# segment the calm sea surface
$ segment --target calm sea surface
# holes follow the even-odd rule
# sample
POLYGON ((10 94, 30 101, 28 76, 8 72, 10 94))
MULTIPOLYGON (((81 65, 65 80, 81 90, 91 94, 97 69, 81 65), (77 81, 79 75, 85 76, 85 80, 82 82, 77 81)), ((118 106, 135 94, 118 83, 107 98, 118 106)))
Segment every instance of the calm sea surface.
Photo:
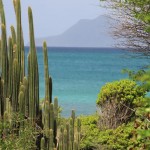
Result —
MULTIPOLYGON (((58 97, 60 106, 63 108, 63 116, 69 116, 72 109, 76 109, 76 114, 83 114, 87 115, 96 112, 96 102, 97 96, 101 88, 105 83, 124 78, 127 78, 127 75, 121 73, 121 69, 128 69, 135 70, 142 69, 150 65, 150 60, 149 56, 145 56, 141 53, 130 52, 125 50, 116 49, 108 48, 110 49, 102 48, 48 48, 49 66, 49 72, 52 77, 53 81, 53 98, 57 96, 58 97)), ((43 57, 43 53, 42 48, 37 48, 38 60, 39 64, 40 84, 40 99, 44 98, 44 74, 43 57)), ((28 51, 28 47, 26 47, 26 56, 28 51)))

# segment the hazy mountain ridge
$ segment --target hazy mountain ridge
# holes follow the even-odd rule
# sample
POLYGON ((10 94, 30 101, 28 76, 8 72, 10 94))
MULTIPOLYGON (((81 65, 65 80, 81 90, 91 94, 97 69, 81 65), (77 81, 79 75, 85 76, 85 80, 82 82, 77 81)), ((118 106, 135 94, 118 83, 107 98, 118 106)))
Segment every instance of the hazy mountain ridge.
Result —
POLYGON ((85 19, 81 20, 71 27, 68 30, 61 34, 60 35, 42 38, 36 39, 36 44, 37 46, 41 46, 44 40, 46 40, 48 46, 57 47, 112 47, 114 46, 116 42, 111 33, 111 27, 113 23, 113 20, 108 17, 103 15, 104 16, 100 16, 95 19, 91 20, 87 20, 85 19))

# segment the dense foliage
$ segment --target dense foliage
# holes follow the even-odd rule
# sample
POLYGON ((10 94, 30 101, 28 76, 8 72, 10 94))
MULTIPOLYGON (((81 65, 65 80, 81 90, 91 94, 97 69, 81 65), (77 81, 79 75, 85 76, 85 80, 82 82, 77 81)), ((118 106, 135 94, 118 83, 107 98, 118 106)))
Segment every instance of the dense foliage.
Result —
POLYGON ((138 82, 142 88, 148 92, 146 97, 141 101, 136 101, 136 105, 138 106, 136 110, 136 113, 135 128, 136 129, 135 134, 136 136, 135 137, 138 142, 139 140, 139 144, 138 144, 133 148, 141 148, 146 149, 150 147, 150 99, 149 95, 150 89, 150 78, 149 73, 150 75, 150 70, 148 69, 146 70, 140 70, 136 72, 127 70, 125 71, 128 72, 130 78, 138 82))
POLYGON ((99 94, 98 95, 97 104, 100 109, 99 113, 100 117, 99 125, 101 129, 105 127, 106 128, 115 128, 123 123, 126 123, 131 120, 132 117, 135 116, 135 112, 136 104, 137 101, 142 101, 142 98, 143 100, 145 94, 145 90, 138 85, 134 81, 126 79, 118 81, 111 82, 113 83, 108 83, 102 87, 99 94))
POLYGON ((81 142, 80 146, 82 150, 90 150, 99 149, 103 150, 110 149, 116 150, 121 149, 123 150, 128 148, 129 146, 134 144, 134 140, 131 140, 132 136, 132 132, 134 129, 134 127, 133 122, 130 123, 126 125, 124 124, 115 129, 110 129, 101 131, 98 127, 98 115, 93 115, 89 116, 81 116, 80 118, 82 122, 81 142))
POLYGON ((98 120, 98 116, 96 115, 92 115, 88 116, 80 116, 81 122, 82 122, 81 135, 81 141, 80 148, 84 150, 91 150, 97 147, 98 145, 98 139, 100 132, 100 131, 97 125, 98 120))
POLYGON ((134 101, 140 97, 143 97, 145 93, 145 91, 136 84, 137 83, 133 81, 128 79, 123 79, 125 80, 116 81, 108 83, 105 84, 101 89, 99 94, 98 95, 97 104, 101 106, 102 105, 107 101, 112 101, 116 103, 118 103, 122 101, 122 102, 133 103, 133 101, 134 101))
POLYGON ((5 149, 12 150, 18 149, 20 150, 24 150, 35 149, 36 147, 37 137, 42 133, 42 129, 37 127, 36 128, 32 126, 29 122, 29 120, 24 120, 24 119, 23 115, 22 115, 15 113, 16 114, 12 114, 12 118, 11 123, 6 119, 7 115, 2 123, 0 120, 0 133, 1 133, 3 138, 1 139, 0 137, 0 149, 5 150, 5 149), (21 125, 20 131, 18 127, 20 126, 21 125))
MULTIPOLYGON (((107 84, 103 86, 99 94, 99 98, 103 98, 100 100, 98 99, 97 103, 99 106, 103 106, 103 103, 108 102, 110 97, 110 101, 114 103, 119 106, 120 101, 125 102, 125 101, 132 102, 133 106, 132 104, 131 110, 132 108, 134 112, 134 117, 128 117, 131 119, 126 123, 122 123, 117 127, 115 129, 99 128, 99 125, 102 120, 102 118, 101 114, 97 113, 96 115, 86 116, 81 116, 80 118, 82 122, 81 143, 81 149, 86 150, 93 150, 97 149, 106 150, 118 150, 118 149, 122 150, 127 149, 131 150, 136 149, 146 150, 150 148, 150 101, 149 97, 145 96, 145 91, 149 91, 150 87, 148 83, 150 81, 147 75, 146 71, 138 71, 137 73, 133 72, 130 71, 129 74, 130 78, 138 80, 138 84, 137 85, 135 81, 124 79, 126 80, 117 81, 110 83, 107 84), (119 99, 115 99, 116 94, 119 99)), ((108 115, 104 117, 109 117, 107 116, 111 114, 106 114, 108 115)), ((107 111, 106 109, 103 111, 107 111)))

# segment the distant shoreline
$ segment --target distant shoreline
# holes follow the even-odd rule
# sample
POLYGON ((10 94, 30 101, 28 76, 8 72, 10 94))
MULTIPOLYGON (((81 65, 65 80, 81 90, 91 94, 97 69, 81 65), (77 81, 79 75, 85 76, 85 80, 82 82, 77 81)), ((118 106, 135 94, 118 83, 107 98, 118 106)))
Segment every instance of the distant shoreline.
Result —
MULTIPOLYGON (((101 49, 114 50, 112 49, 119 50, 130 50, 128 48, 114 47, 72 47, 58 46, 48 46, 48 48, 54 48, 59 49, 57 48, 61 49, 65 49, 63 48, 70 49, 74 49, 78 50, 83 49, 101 49)), ((42 48, 42 46, 36 46, 36 48, 42 48)), ((31 46, 26 46, 24 47, 28 48, 31 46)))

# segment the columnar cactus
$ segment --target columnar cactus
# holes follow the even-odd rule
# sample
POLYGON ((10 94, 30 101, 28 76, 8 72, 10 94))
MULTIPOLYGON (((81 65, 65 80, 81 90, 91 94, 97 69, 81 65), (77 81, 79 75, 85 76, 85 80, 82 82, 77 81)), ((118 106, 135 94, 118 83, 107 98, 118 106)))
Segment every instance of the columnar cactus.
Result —
POLYGON ((2 78, 5 82, 4 83, 4 94, 5 98, 7 96, 7 92, 8 78, 8 62, 7 47, 7 41, 6 30, 6 26, 5 15, 3 5, 2 0, 0 0, 0 8, 1 24, 1 33, 2 31, 1 36, 1 70, 2 78))
POLYGON ((54 105, 52 102, 52 79, 49 73, 48 67, 48 63, 47 46, 45 41, 43 44, 44 61, 45 83, 45 96, 44 101, 40 103, 39 98, 39 84, 38 61, 36 51, 35 41, 34 36, 34 30, 33 21, 32 10, 29 6, 28 10, 30 41, 30 48, 28 56, 28 61, 27 76, 25 73, 25 66, 24 59, 25 61, 24 48, 24 44, 22 28, 21 21, 21 9, 20 0, 13 0, 14 7, 16 18, 17 26, 15 30, 14 25, 10 27, 11 31, 11 35, 8 40, 8 46, 7 43, 6 26, 5 15, 2 0, 0 0, 0 8, 1 28, 0 51, 0 121, 9 123, 10 127, 8 128, 3 127, 0 139, 1 140, 5 139, 9 133, 9 128, 13 131, 13 128, 18 129, 12 134, 19 136, 23 129, 24 128, 29 126, 29 124, 36 129, 39 128, 43 131, 38 135, 36 145, 37 149, 46 150, 74 150, 79 149, 80 133, 80 128, 81 124, 79 119, 77 125, 77 129, 75 129, 75 112, 73 109, 71 117, 70 122, 65 125, 60 125, 59 116, 59 111, 58 100, 56 97, 54 100, 54 105), (13 118, 13 114, 21 114, 24 119, 20 122, 16 122, 13 118), (6 136, 4 139, 4 135, 6 136))
POLYGON ((45 142, 45 138, 43 136, 41 139, 41 148, 40 146, 41 150, 45 150, 46 148, 45 142))
POLYGON ((36 51, 34 35, 34 30, 33 21, 32 10, 29 6, 28 10, 29 22, 30 41, 30 49, 29 54, 30 56, 28 57, 29 65, 28 63, 29 67, 29 73, 28 71, 29 86, 29 114, 30 120, 31 118, 33 122, 34 121, 38 115, 39 109, 39 80, 38 69, 38 65, 36 51))
POLYGON ((80 141, 81 137, 81 121, 78 117, 77 122, 77 149, 79 150, 80 141))
POLYGON ((4 103, 3 94, 3 82, 0 76, 0 120, 2 118, 4 110, 3 111, 4 108, 4 106, 3 101, 4 103))
POLYGON ((24 92, 25 97, 24 101, 25 99, 24 103, 24 107, 26 108, 24 108, 25 112, 24 113, 27 118, 29 115, 29 91, 28 86, 29 88, 28 81, 27 77, 24 77, 23 80, 23 84, 25 89, 24 92))
POLYGON ((45 79, 45 100, 49 101, 51 104, 52 100, 52 91, 51 93, 52 89, 52 82, 51 77, 49 77, 48 62, 47 47, 47 45, 45 41, 43 44, 44 61, 44 65, 45 79))
POLYGON ((17 112, 18 110, 18 101, 19 87, 19 79, 18 81, 19 77, 19 73, 18 72, 19 68, 17 59, 15 58, 13 61, 13 75, 12 73, 13 77, 13 86, 12 101, 12 106, 13 112, 17 112))
MULTIPOLYGON (((4 96, 6 99, 7 95, 7 92, 8 88, 7 90, 8 82, 8 59, 7 44, 6 29, 5 25, 2 21, 4 19, 1 19, 2 25, 1 26, 1 33, 2 31, 1 36, 1 49, 2 63, 2 78, 4 81, 4 96)), ((4 109, 5 111, 5 106, 4 109)))
POLYGON ((13 38, 9 37, 9 42, 7 43, 9 43, 8 47, 9 57, 9 72, 10 76, 9 74, 8 85, 8 97, 11 97, 13 90, 13 76, 12 78, 13 70, 13 64, 12 66, 13 62, 13 48, 12 39, 13 38))

